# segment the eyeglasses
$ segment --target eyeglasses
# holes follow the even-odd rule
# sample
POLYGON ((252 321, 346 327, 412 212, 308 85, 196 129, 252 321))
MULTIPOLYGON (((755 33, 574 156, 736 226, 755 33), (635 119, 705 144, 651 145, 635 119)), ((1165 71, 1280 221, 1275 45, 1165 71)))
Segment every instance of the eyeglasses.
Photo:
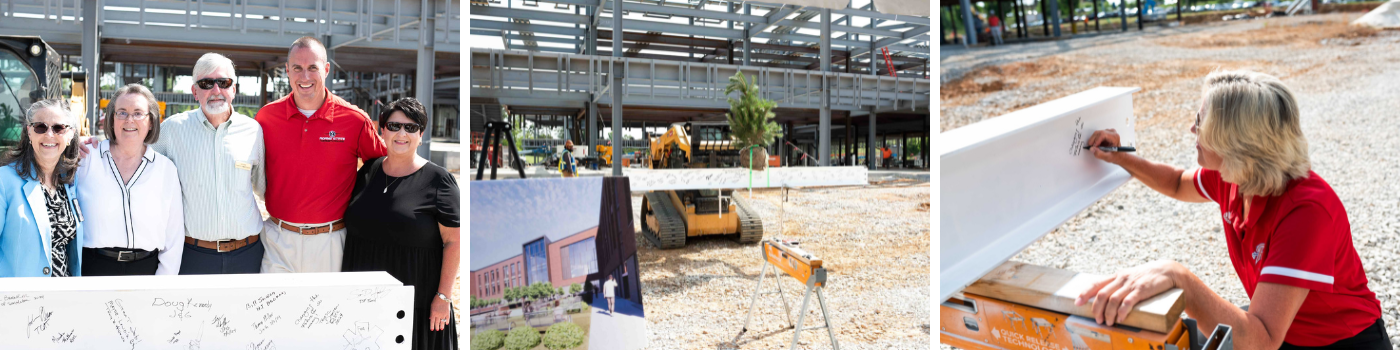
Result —
POLYGON ((409 133, 416 133, 422 130, 423 126, 419 124, 412 123, 387 122, 385 127, 388 131, 392 132, 396 132, 401 129, 405 130, 409 133))
POLYGON ((196 81, 197 86, 204 90, 208 90, 212 89, 217 83, 217 86, 223 89, 228 89, 233 85, 234 81, 232 78, 204 78, 196 81))
POLYGON ((51 129, 55 135, 59 135, 63 134, 71 128, 71 126, 64 124, 47 124, 40 122, 35 122, 30 124, 30 128, 35 134, 42 135, 48 133, 51 129))
POLYGON ((143 120, 147 118, 151 114, 144 111, 139 111, 131 113, 124 111, 118 111, 113 114, 119 120, 143 120))

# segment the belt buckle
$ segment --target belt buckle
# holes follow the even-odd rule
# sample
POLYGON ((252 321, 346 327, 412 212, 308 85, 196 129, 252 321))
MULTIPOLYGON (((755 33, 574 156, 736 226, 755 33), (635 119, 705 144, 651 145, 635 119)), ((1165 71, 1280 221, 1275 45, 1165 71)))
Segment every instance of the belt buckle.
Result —
POLYGON ((130 251, 118 251, 117 261, 122 262, 128 262, 134 260, 134 252, 130 251))
POLYGON ((230 241, 215 241, 216 248, 216 251, 220 253, 227 252, 232 251, 230 250, 226 250, 223 248, 225 243, 233 243, 230 241))

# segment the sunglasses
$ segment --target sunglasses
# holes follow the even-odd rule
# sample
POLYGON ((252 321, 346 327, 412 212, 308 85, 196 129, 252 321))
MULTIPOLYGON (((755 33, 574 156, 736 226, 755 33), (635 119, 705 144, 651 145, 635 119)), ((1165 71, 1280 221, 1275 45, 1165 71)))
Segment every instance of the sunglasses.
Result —
POLYGON ((71 128, 69 125, 63 124, 47 124, 40 122, 35 122, 30 124, 30 128, 35 134, 42 135, 47 133, 51 130, 57 135, 64 133, 71 128))
POLYGON ((208 90, 212 89, 217 84, 218 88, 227 89, 233 85, 234 81, 232 78, 204 78, 196 81, 197 86, 204 90, 208 90))
POLYGON ((392 132, 396 132, 401 130, 401 129, 405 130, 409 133, 416 133, 422 130, 423 126, 415 123, 407 123, 391 122, 387 122, 385 127, 388 131, 392 132))

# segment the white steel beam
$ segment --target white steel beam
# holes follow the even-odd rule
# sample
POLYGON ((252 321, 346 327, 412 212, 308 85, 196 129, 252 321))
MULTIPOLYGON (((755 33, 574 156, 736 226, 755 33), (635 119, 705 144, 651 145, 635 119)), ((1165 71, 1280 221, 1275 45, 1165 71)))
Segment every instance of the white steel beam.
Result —
POLYGON ((1140 89, 1100 87, 940 134, 940 273, 939 300, 944 300, 1012 257, 1038 239, 1129 180, 1131 176, 1120 167, 1096 159, 1081 148, 1094 130, 1113 128, 1120 133, 1123 146, 1136 144, 1131 94, 1140 89))

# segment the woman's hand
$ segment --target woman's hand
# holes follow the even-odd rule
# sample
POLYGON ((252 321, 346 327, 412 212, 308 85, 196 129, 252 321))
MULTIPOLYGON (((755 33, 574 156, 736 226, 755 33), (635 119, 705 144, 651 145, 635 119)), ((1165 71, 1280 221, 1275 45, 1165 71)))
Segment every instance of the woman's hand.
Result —
POLYGON ((430 306, 429 325, 431 331, 440 331, 445 329, 449 322, 450 306, 447 302, 435 296, 430 306))
POLYGON ((1094 297, 1092 313, 1097 323, 1109 325, 1122 322, 1135 305, 1143 300, 1153 297, 1176 286, 1174 275, 1179 271, 1186 270, 1180 264, 1169 260, 1160 260, 1125 270, 1094 283, 1077 297, 1074 305, 1081 306, 1094 297))
POLYGON ((1126 153, 1118 152, 1103 152, 1096 147, 1116 147, 1120 146, 1120 138, 1115 129, 1106 129, 1094 131, 1084 145, 1090 147, 1089 151, 1094 157, 1107 162, 1121 165, 1119 161, 1128 156, 1126 153))

